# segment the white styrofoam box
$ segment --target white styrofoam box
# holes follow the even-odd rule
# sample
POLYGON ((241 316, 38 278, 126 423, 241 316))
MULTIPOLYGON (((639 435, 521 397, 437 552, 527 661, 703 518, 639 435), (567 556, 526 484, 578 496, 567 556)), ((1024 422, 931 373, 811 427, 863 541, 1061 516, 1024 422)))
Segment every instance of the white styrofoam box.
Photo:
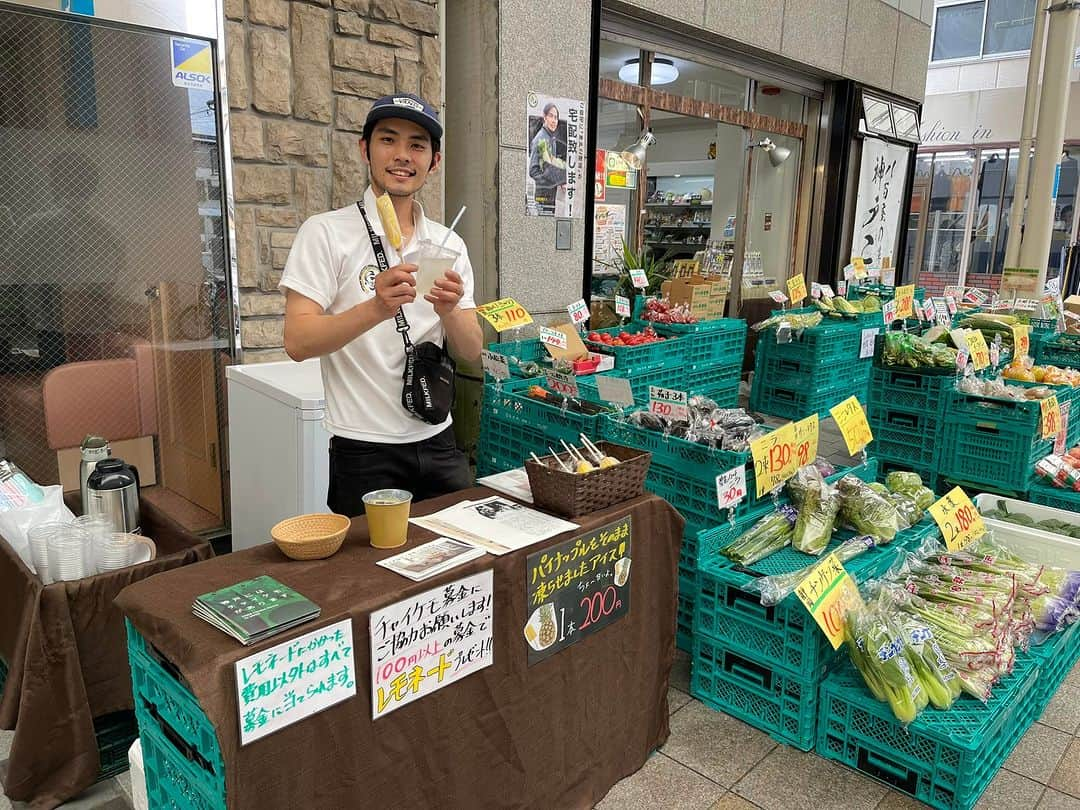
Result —
POLYGON ((128 754, 132 794, 132 799, 134 810, 148 810, 148 797, 145 780, 145 773, 140 739, 136 738, 129 749, 128 754))
MULTIPOLYGON (((993 533, 995 540, 1012 549, 1028 560, 1071 570, 1080 570, 1080 540, 1044 530, 984 517, 984 523, 993 533)), ((1000 501, 1010 513, 1025 514, 1037 521, 1052 519, 1073 523, 1080 522, 1080 518, 1074 513, 1046 506, 988 493, 979 493, 973 499, 977 509, 989 511, 996 509, 1000 501)))

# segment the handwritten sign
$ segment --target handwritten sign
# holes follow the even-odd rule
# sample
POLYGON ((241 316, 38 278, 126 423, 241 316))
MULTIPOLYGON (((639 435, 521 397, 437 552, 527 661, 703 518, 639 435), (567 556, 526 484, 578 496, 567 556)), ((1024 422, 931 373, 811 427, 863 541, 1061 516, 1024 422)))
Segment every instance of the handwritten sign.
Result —
POLYGON ((990 357, 989 350, 982 332, 978 330, 969 330, 966 336, 966 340, 969 352, 973 365, 976 370, 980 370, 990 365, 990 357))
POLYGON ((630 585, 632 518, 628 515, 591 532, 530 554, 526 560, 526 615, 530 616, 523 629, 528 649, 529 666, 541 661, 621 619, 630 609, 630 585))
POLYGON ((986 531, 982 518, 963 489, 957 486, 929 507, 929 511, 940 529, 947 548, 953 551, 961 550, 974 540, 982 536, 986 531))
POLYGON ((617 317, 630 317, 631 315, 630 299, 620 295, 615 295, 615 311, 617 317))
POLYGON ((820 286, 822 296, 828 300, 830 300, 835 297, 835 295, 830 285, 825 284, 820 286))
POLYGON ((557 348, 564 349, 568 349, 568 339, 566 334, 559 330, 544 326, 541 326, 539 332, 539 339, 542 344, 553 346, 557 348))
POLYGON ((885 325, 889 325, 896 320, 897 316, 895 300, 884 303, 882 307, 883 318, 885 325))
POLYGON ((629 272, 632 284, 635 288, 642 289, 646 289, 649 285, 646 271, 641 268, 630 268, 629 272))
POLYGON ((370 614, 372 716, 375 720, 493 664, 493 572, 488 570, 404 599, 370 614))
POLYGON ((875 342, 879 329, 871 327, 862 330, 861 335, 859 358, 864 359, 872 357, 875 349, 875 342))
POLYGON ((958 350, 956 357, 956 366, 958 371, 967 371, 969 357, 967 349, 962 348, 958 350))
POLYGON ((530 324, 534 321, 528 312, 512 298, 505 298, 478 307, 477 312, 498 332, 530 324))
POLYGON ((933 323, 935 319, 936 309, 935 302, 928 296, 922 303, 923 320, 929 323, 933 323))
POLYGON ((811 282, 811 297, 816 300, 821 298, 823 294, 822 285, 817 282, 811 282))
POLYGON ((794 452, 795 438, 795 429, 793 423, 789 423, 749 443, 754 463, 756 496, 760 498, 777 488, 794 475, 797 470, 794 452))
POLYGON ((481 351, 482 367, 486 373, 498 380, 507 380, 510 376, 509 363, 508 358, 504 355, 486 350, 481 351))
POLYGON ((237 661, 235 667, 237 698, 242 746, 250 743, 356 695, 356 680, 351 619, 346 619, 295 638, 237 661))
POLYGON ((546 375, 547 388, 555 392, 573 398, 578 398, 580 394, 576 376, 563 373, 552 370, 547 370, 546 375))
POLYGON ((838 295, 842 296, 846 296, 847 292, 847 280, 842 280, 838 281, 837 288, 838 295))
POLYGON ((782 292, 778 290, 774 290, 769 292, 769 297, 775 302, 779 304, 783 304, 788 301, 788 297, 782 292))
POLYGON ((833 649, 838 649, 843 642, 845 617, 847 612, 863 603, 856 584, 846 571, 834 552, 823 559, 796 588, 796 594, 827 637, 833 649))
POLYGON ((1041 438, 1045 439, 1047 438, 1056 437, 1061 429, 1062 421, 1061 413, 1059 403, 1057 397, 1053 395, 1040 401, 1041 431, 1041 438))
POLYGON ((590 315, 589 308, 584 299, 580 299, 566 307, 572 322, 575 325, 580 325, 589 319, 590 315))
POLYGON ((989 300, 989 296, 983 291, 977 288, 969 288, 964 295, 963 298, 965 302, 979 305, 984 304, 989 300))
POLYGON ((950 316, 955 316, 958 310, 956 299, 951 296, 947 295, 945 297, 946 307, 948 312, 950 316))
POLYGON ((741 465, 716 476, 716 486, 718 507, 721 511, 734 508, 745 499, 747 494, 746 473, 745 467, 741 465))
POLYGON ((862 405, 856 397, 852 396, 830 409, 831 414, 836 422, 846 443, 849 454, 854 455, 873 441, 873 436, 862 405))
POLYGON ((1013 352, 1014 358, 1019 359, 1028 356, 1030 352, 1030 334, 1031 328, 1029 324, 1014 324, 1011 328, 1014 348, 1013 352))
POLYGON ((913 284, 896 287, 895 292, 896 312, 897 318, 908 318, 913 317, 914 295, 915 287, 913 284))
POLYGON ((793 451, 795 470, 811 463, 817 458, 819 438, 819 415, 815 413, 794 423, 794 432, 793 451))
POLYGON ((649 386, 649 410, 657 415, 679 421, 689 421, 688 397, 685 391, 680 391, 654 386, 649 386))
POLYGON ((797 305, 806 298, 807 292, 804 274, 800 273, 786 280, 788 295, 793 305, 797 305))
POLYGON ((597 385, 598 396, 603 401, 622 406, 633 406, 635 402, 629 379, 599 375, 594 378, 597 385))

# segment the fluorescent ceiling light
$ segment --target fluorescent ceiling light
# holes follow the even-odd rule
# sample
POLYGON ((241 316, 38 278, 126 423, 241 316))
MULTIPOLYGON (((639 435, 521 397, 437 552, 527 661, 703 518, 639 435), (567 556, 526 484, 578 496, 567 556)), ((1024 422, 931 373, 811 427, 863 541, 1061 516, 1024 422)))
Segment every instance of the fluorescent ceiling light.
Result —
MULTIPOLYGON (((676 81, 679 75, 679 70, 669 58, 654 58, 652 67, 651 80, 651 85, 665 85, 676 81)), ((627 61, 619 70, 618 75, 621 81, 634 84, 639 83, 639 58, 634 58, 627 61)))

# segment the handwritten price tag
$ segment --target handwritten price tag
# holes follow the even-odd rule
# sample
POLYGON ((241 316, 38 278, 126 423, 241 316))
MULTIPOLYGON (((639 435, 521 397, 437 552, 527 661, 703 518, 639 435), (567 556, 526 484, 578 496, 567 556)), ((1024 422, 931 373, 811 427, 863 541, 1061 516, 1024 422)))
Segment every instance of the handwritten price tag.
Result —
POLYGON ((755 469, 755 495, 760 498, 777 488, 790 478, 797 470, 795 456, 793 448, 795 443, 795 430, 791 422, 764 436, 750 443, 750 447, 755 469))
POLYGON ((848 611, 863 603, 855 582, 846 571, 834 552, 825 557, 796 588, 796 594, 827 637, 834 650, 843 644, 845 617, 848 611))
POLYGON ((967 333, 966 340, 973 365, 977 371, 989 366, 990 362, 990 357, 989 350, 982 332, 977 330, 972 330, 967 333))
POLYGON ((896 320, 897 316, 895 299, 894 301, 888 301, 883 305, 882 310, 884 322, 887 326, 896 320))
POLYGON ((950 316, 954 316, 958 310, 955 298, 951 296, 947 295, 945 297, 946 307, 950 316))
POLYGON ((822 296, 829 300, 835 297, 835 295, 830 285, 826 284, 821 285, 821 292, 822 296))
POLYGON ((971 542, 981 537, 986 531, 982 518, 963 489, 957 486, 929 507, 929 511, 940 529, 948 549, 954 551, 961 550, 971 542))
POLYGON ((1031 328, 1029 324, 1015 324, 1011 327, 1014 351, 1013 352, 1014 358, 1022 358, 1028 356, 1030 349, 1030 334, 1031 328))
POLYGON ((678 391, 650 385, 649 392, 649 409, 652 413, 678 421, 689 421, 688 397, 685 391, 678 391))
POLYGON ((746 471, 744 466, 738 466, 716 477, 716 486, 718 506, 721 511, 734 508, 745 499, 747 493, 746 478, 746 471))
POLYGON ((630 268, 629 272, 632 284, 635 288, 646 289, 649 284, 646 271, 641 268, 630 268))
POLYGON ((845 440, 849 455, 854 455, 865 448, 874 439, 862 405, 856 397, 852 396, 830 409, 831 414, 836 422, 845 440))
POLYGON ((967 367, 969 357, 968 356, 968 351, 964 349, 959 349, 956 358, 956 364, 958 371, 964 371, 967 367))
POLYGON ((630 300, 627 298, 616 294, 615 299, 615 311, 617 317, 630 317, 631 313, 630 300))
POLYGON ((819 299, 823 296, 822 286, 817 282, 811 282, 811 297, 814 299, 819 299))
POLYGON ((1060 455, 1064 453, 1065 449, 1071 406, 1071 402, 1066 402, 1059 405, 1061 421, 1061 426, 1055 439, 1054 447, 1053 451, 1055 455, 1060 455))
POLYGON ((807 292, 804 274, 800 273, 787 280, 786 284, 788 292, 788 296, 793 304, 796 305, 803 301, 807 296, 807 292))
POLYGON ((871 327, 862 330, 861 335, 859 358, 864 359, 872 357, 874 353, 876 337, 878 333, 878 328, 871 327))
POLYGON ((782 292, 778 290, 774 290, 769 292, 769 297, 775 302, 779 304, 783 304, 788 301, 788 297, 782 292))
POLYGON ((924 321, 932 324, 935 318, 936 308, 934 302, 931 298, 927 297, 923 302, 922 309, 924 321))
POLYGON ((794 423, 794 446, 793 453, 796 470, 811 463, 817 458, 819 437, 819 417, 816 413, 794 423))
POLYGON ((506 298, 477 307, 477 312, 498 332, 530 324, 533 320, 528 312, 514 298, 506 298))
POLYGON ((859 280, 864 279, 868 276, 865 261, 862 257, 857 256, 852 258, 852 264, 854 272, 854 277, 859 280))
POLYGON ((485 350, 481 354, 483 370, 493 377, 498 380, 504 380, 510 378, 510 372, 508 358, 504 355, 485 350))
POLYGON ((568 349, 568 336, 559 330, 544 326, 540 326, 540 330, 539 339, 541 343, 547 345, 562 349, 568 349))
POLYGON ((1061 429, 1062 421, 1060 407, 1056 396, 1051 396, 1040 401, 1041 419, 1041 436, 1043 439, 1056 437, 1061 429))
POLYGON ((579 388, 575 376, 551 370, 546 372, 546 379, 548 388, 557 393, 573 398, 579 398, 579 388))
POLYGON ((913 317, 913 309, 915 285, 898 286, 895 290, 896 314, 898 318, 906 318, 913 317))
POLYGON ((579 325, 585 322, 590 316, 589 308, 584 299, 579 299, 566 308, 574 325, 579 325))

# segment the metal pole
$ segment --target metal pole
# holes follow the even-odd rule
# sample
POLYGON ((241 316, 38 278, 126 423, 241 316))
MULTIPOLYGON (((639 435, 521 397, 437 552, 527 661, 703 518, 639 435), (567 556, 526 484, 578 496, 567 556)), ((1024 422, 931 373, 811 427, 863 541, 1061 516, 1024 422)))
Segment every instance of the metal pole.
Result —
POLYGON ((1042 66, 1047 15, 1044 0, 1039 0, 1034 17, 1033 35, 1030 53, 1018 155, 1015 189, 1008 220, 1009 225, 1003 267, 1016 267, 1020 250, 1023 217, 1027 196, 1031 149, 1033 144, 1033 131, 1038 95, 1039 80, 1042 66))
POLYGON ((1038 136, 1032 170, 1027 222, 1018 260, 1021 267, 1039 268, 1038 292, 1044 288, 1054 220, 1053 184, 1063 147, 1071 69, 1073 60, 1077 23, 1080 13, 1080 0, 1066 0, 1050 5, 1042 88, 1040 95, 1037 125, 1038 136))

